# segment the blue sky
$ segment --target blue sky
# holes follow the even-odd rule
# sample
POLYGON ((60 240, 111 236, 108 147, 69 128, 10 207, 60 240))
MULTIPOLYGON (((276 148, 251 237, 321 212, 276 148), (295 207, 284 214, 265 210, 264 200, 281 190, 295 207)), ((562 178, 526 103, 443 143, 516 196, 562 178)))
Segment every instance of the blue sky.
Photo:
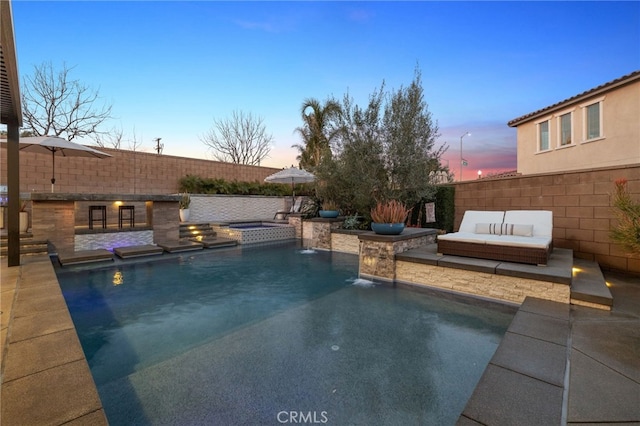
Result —
POLYGON ((450 145, 444 158, 458 174, 460 136, 470 130, 471 136, 464 137, 465 178, 475 178, 478 169, 485 173, 516 168, 516 132, 505 124, 510 120, 640 69, 640 2, 433 2, 256 2, 180 1, 42 2, 13 0, 13 14, 20 75, 32 74, 34 66, 50 60, 56 68, 74 66, 71 76, 99 90, 103 99, 113 105, 113 125, 123 130, 127 139, 135 138, 151 153, 154 139, 161 136, 165 154, 211 159, 200 137, 213 126, 213 120, 228 118, 235 109, 262 117, 268 132, 274 136, 274 148, 262 165, 284 167, 295 163, 296 150, 290 146, 300 141, 293 130, 300 125, 299 108, 305 98, 341 97, 348 91, 361 106, 384 80, 387 90, 411 83, 416 65, 421 69, 426 102, 440 128, 439 143, 450 145))

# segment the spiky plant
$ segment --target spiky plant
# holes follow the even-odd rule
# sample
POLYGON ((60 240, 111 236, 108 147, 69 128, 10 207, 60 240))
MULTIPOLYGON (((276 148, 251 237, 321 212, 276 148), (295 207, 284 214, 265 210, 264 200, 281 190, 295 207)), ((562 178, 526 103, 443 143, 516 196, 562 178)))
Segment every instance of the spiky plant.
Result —
POLYGON ((407 208, 404 204, 396 200, 391 200, 384 202, 379 202, 371 211, 371 217, 374 223, 404 223, 411 210, 407 208))
POLYGON ((615 180, 615 190, 612 203, 617 222, 610 231, 610 236, 613 241, 623 246, 629 253, 636 254, 640 254, 640 204, 633 201, 627 187, 627 180, 623 178, 615 180))

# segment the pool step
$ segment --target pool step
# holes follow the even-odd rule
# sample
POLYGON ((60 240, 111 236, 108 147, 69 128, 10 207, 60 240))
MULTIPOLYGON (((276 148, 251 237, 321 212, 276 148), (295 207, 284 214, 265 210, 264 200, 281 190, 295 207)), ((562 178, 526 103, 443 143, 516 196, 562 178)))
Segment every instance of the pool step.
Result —
POLYGON ((94 249, 96 250, 73 251, 64 251, 58 253, 58 261, 63 266, 99 262, 113 261, 113 253, 105 249, 94 249))
POLYGON ((613 303, 613 298, 597 262, 576 258, 573 263, 574 269, 570 295, 572 304, 586 306, 606 310, 611 310, 613 303))
MULTIPOLYGON (((20 254, 44 254, 48 253, 48 240, 33 239, 32 234, 28 233, 21 233, 20 236, 20 254)), ((8 255, 8 238, 5 234, 0 237, 0 257, 4 257, 8 255)))
POLYGON ((191 239, 195 237, 201 236, 208 239, 216 237, 217 234, 215 230, 213 230, 209 223, 199 223, 188 222, 180 224, 179 233, 179 239, 191 239))

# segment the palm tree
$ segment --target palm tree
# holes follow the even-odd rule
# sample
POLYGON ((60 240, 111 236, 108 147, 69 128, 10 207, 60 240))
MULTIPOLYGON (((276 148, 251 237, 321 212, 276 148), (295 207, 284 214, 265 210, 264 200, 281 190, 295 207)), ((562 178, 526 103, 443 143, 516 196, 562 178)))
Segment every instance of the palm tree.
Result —
POLYGON ((298 160, 301 168, 312 171, 322 162, 325 157, 331 157, 331 141, 335 138, 337 131, 334 124, 334 119, 341 113, 341 107, 335 100, 327 100, 324 105, 314 98, 306 98, 301 107, 301 115, 304 125, 295 129, 301 137, 304 144, 296 144, 292 146, 299 150, 298 160))

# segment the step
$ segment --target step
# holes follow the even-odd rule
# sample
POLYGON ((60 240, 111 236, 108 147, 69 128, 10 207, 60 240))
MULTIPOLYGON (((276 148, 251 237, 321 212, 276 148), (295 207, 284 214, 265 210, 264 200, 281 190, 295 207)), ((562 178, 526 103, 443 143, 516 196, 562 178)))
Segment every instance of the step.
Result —
POLYGON ((180 230, 179 235, 180 238, 189 238, 197 236, 211 237, 215 237, 217 234, 217 232, 211 229, 207 230, 192 230, 186 231, 180 230))
MULTIPOLYGON (((48 253, 48 247, 46 246, 31 246, 27 247, 21 247, 20 250, 20 254, 43 254, 48 253)), ((8 255, 8 248, 4 247, 3 246, 0 250, 0 257, 3 257, 8 255)))
MULTIPOLYGON (((30 238, 20 238, 20 254, 27 254, 48 253, 48 240, 34 240, 30 238)), ((0 244, 0 256, 6 256, 8 253, 8 248, 6 239, 3 238, 2 242, 0 244)))
POLYGON ((203 249, 203 245, 199 243, 190 241, 165 241, 156 243, 165 251, 171 253, 183 252, 186 251, 199 250, 203 249))
POLYGON ((127 258, 156 255, 160 255, 164 252, 164 248, 154 245, 138 245, 134 246, 126 246, 114 248, 114 253, 119 257, 124 259, 127 258))
POLYGON ((113 253, 105 249, 94 249, 96 250, 73 251, 58 253, 58 260, 62 266, 65 266, 77 264, 81 264, 98 262, 113 261, 113 253))
POLYGON ((580 259, 574 259, 574 270, 571 288, 570 298, 572 304, 591 307, 610 311, 613 304, 613 298, 597 262, 580 259))
POLYGON ((180 223, 180 229, 188 229, 192 227, 199 228, 210 228, 210 223, 206 222, 187 222, 185 223, 180 223))
MULTIPOLYGON (((20 238, 22 239, 31 238, 33 237, 32 233, 28 232, 24 233, 20 233, 20 238)), ((1 241, 5 241, 8 240, 8 235, 4 229, 1 235, 0 233, 0 239, 1 241)))
POLYGON ((204 238, 200 239, 196 237, 188 240, 202 244, 204 248, 212 248, 231 247, 237 245, 237 241, 231 239, 219 237, 209 238, 204 238))

